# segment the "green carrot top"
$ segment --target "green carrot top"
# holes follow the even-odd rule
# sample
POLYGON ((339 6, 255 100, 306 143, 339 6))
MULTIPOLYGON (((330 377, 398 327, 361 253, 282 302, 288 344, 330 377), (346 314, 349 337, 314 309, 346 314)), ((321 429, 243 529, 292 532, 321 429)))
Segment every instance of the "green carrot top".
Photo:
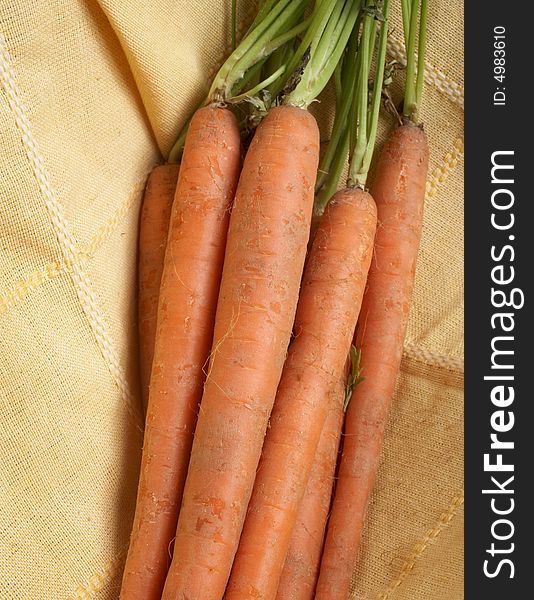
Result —
MULTIPOLYGON (((345 49, 361 8, 362 0, 317 0, 309 17, 305 19, 304 14, 309 0, 265 0, 249 30, 221 67, 214 79, 204 104, 217 103, 233 105, 246 102, 266 111, 264 99, 268 99, 267 106, 276 101, 306 109, 323 89, 332 75, 345 49), (294 43, 299 36, 303 36, 295 50, 294 43)), ((185 136, 187 124, 170 153, 169 163, 179 160, 185 136)), ((232 3, 232 43, 235 44, 236 8, 232 3)))
POLYGON ((295 86, 284 95, 283 102, 287 104, 307 108, 325 87, 342 56, 356 22, 363 0, 324 0, 316 2, 307 31, 297 51, 288 65, 287 74, 293 74, 302 60, 302 72, 295 86))
POLYGON ((321 214, 330 198, 336 190, 348 155, 350 156, 349 173, 347 183, 348 187, 365 186, 375 144, 384 77, 387 36, 387 22, 389 10, 389 0, 365 0, 351 34, 343 60, 336 73, 336 112, 330 142, 321 162, 316 189, 315 213, 321 214), (373 61, 375 65, 374 82, 370 94, 369 81, 373 61))
MULTIPOLYGON (((271 55, 305 31, 309 23, 303 16, 309 0, 267 0, 263 2, 255 19, 242 40, 236 46, 236 24, 237 14, 235 1, 232 0, 232 43, 233 51, 220 68, 213 81, 207 96, 201 104, 219 103, 224 104, 233 104, 254 98, 264 89, 272 84, 286 72, 286 65, 281 65, 262 80, 253 84, 252 88, 246 89, 261 71, 262 66, 271 55)), ((169 155, 168 162, 177 162, 181 155, 189 122, 188 119, 169 155)))
POLYGON ((402 0, 402 12, 407 61, 406 68, 406 80, 403 110, 403 119, 418 125, 419 119, 419 111, 421 103, 424 81, 424 73, 426 46, 426 37, 428 4, 427 0, 402 0))

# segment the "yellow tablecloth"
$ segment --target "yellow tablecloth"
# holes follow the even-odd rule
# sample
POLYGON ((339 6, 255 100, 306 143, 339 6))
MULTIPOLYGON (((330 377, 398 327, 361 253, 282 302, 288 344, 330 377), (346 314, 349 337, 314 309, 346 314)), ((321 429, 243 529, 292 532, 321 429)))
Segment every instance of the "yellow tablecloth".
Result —
MULTIPOLYGON (((0 598, 5 600, 117 598, 133 510, 142 437, 136 349, 135 287, 138 210, 146 173, 165 154, 192 107, 202 98, 212 74, 229 47, 230 0, 0 0, 0 598)), ((432 147, 425 222, 414 301, 402 369, 388 431, 376 490, 371 504, 362 557, 353 580, 354 599, 459 600, 462 596, 462 417, 463 353, 462 304, 463 9, 461 1, 430 0, 429 37, 423 117, 432 147)), ((403 61, 402 30, 396 9, 389 54, 403 61)), ((248 22, 254 8, 251 0, 239 2, 241 21, 248 22)), ((325 125, 330 110, 327 99, 315 108, 325 125)))

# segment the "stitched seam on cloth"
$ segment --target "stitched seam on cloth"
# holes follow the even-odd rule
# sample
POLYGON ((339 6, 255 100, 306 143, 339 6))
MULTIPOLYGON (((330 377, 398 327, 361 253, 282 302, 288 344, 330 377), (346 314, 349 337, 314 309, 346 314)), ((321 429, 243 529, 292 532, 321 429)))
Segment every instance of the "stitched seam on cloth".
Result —
MULTIPOLYGON (((0 292, 0 317, 18 302, 45 283, 63 274, 70 272, 66 264, 62 267, 58 262, 52 262, 20 278, 15 284, 0 292)), ((107 239, 109 239, 133 206, 137 195, 144 189, 146 176, 132 188, 127 199, 111 217, 98 230, 89 243, 87 247, 79 249, 77 263, 92 258, 107 239)))
POLYGON ((440 186, 444 184, 453 170, 457 167, 464 154, 464 136, 460 135, 454 142, 452 151, 447 153, 440 164, 433 169, 426 183, 426 199, 430 199, 435 196, 440 186))
POLYGON ((69 230, 60 205, 51 184, 27 117, 16 82, 11 60, 4 37, 0 32, 0 78, 17 126, 22 135, 21 140, 50 216, 52 225, 62 252, 65 265, 69 268, 81 307, 87 319, 103 358, 125 402, 127 410, 137 424, 137 429, 141 431, 142 418, 138 410, 133 407, 132 396, 124 372, 116 355, 104 317, 100 310, 88 276, 79 264, 75 241, 69 230))
POLYGON ((80 252, 88 257, 92 257, 102 244, 106 240, 113 234, 116 229, 128 214, 138 196, 144 189, 148 172, 141 180, 136 183, 129 193, 126 200, 104 224, 100 226, 96 233, 91 240, 87 247, 80 252))
POLYGON ((106 585, 116 576, 122 564, 128 547, 124 547, 117 555, 114 559, 110 560, 105 566, 100 569, 89 578, 86 583, 79 586, 74 594, 69 596, 67 600, 88 600, 95 597, 95 594, 103 590, 106 585))
POLYGON ((38 288, 43 284, 57 277, 61 274, 66 271, 66 268, 61 266, 58 262, 54 262, 25 276, 16 282, 16 283, 0 293, 0 317, 12 307, 32 291, 38 288))
POLYGON ((464 372, 464 361, 463 357, 438 353, 424 348, 411 343, 406 343, 403 352, 403 357, 417 361, 433 367, 439 367, 445 369, 462 373, 464 372))
POLYGON ((377 600, 388 600, 395 591, 406 579, 412 572, 417 561, 425 552, 431 543, 433 543, 448 526, 456 515, 463 504, 464 500, 464 496, 463 491, 453 498, 449 506, 440 516, 435 526, 427 531, 425 535, 414 545, 408 557, 404 562, 399 575, 389 584, 385 590, 377 596, 377 600))
MULTIPOLYGON (((433 86, 450 100, 461 108, 464 108, 464 87, 448 77, 435 67, 425 61, 425 82, 433 86)), ((406 56, 404 43, 391 38, 388 41, 388 53, 403 66, 406 66, 406 56)))

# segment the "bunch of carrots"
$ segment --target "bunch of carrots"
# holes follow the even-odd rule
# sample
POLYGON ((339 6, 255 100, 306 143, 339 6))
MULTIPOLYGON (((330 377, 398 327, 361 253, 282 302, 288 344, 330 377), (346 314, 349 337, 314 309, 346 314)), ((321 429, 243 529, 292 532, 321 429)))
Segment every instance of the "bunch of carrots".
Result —
POLYGON ((407 58, 405 97, 396 126, 383 147, 370 190, 367 185, 383 95, 390 0, 317 0, 311 8, 306 0, 264 0, 251 27, 217 73, 203 105, 193 115, 171 151, 169 163, 156 167, 149 177, 141 214, 139 256, 139 324, 141 375, 147 416, 135 516, 121 589, 121 600, 347 599, 357 557, 366 508, 374 480, 388 410, 400 364, 419 247, 429 146, 417 116, 422 96, 427 0, 402 0, 407 58), (328 148, 320 160, 319 128, 308 108, 332 78, 336 88, 336 112, 328 148), (340 180, 348 162, 348 178, 340 190, 340 180))

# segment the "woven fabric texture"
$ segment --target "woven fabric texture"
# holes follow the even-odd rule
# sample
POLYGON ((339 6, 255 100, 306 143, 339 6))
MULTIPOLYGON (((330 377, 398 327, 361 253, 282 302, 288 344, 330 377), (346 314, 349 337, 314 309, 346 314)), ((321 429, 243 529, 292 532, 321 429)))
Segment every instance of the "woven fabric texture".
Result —
MULTIPOLYGON (((136 250, 139 206, 146 174, 169 150, 186 117, 205 94, 210 78, 229 48, 230 0, 0 0, 0 598, 4 600, 117 599, 133 511, 142 439, 136 343, 136 250)), ((462 572, 463 242, 463 11, 461 1, 431 0, 423 118, 431 146, 425 222, 413 305, 404 355, 375 492, 370 506, 361 559, 353 577, 353 598, 364 600, 460 600, 463 596, 462 572)), ((397 8, 388 51, 402 64, 404 57, 401 25, 397 8)), ((328 92, 315 108, 327 140, 331 109, 328 92)), ((252 0, 239 1, 240 22, 249 22, 255 8, 252 0)), ((382 118, 381 139, 392 121, 382 118)))

